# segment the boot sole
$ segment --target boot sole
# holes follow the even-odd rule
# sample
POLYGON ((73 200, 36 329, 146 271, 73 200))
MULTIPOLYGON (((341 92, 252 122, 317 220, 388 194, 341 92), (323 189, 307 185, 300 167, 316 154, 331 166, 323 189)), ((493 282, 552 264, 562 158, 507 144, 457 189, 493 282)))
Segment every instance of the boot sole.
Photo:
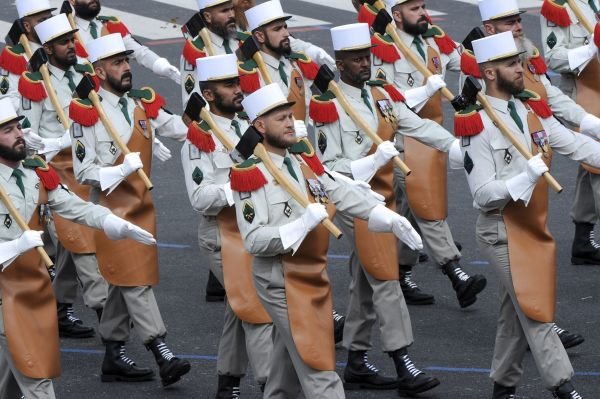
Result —
POLYGON ((397 383, 386 385, 376 385, 368 383, 350 383, 344 382, 343 385, 345 390, 353 391, 356 390, 391 390, 399 388, 397 383))
POLYGON ((406 300, 406 296, 405 298, 405 301, 407 305, 420 306, 426 305, 430 305, 435 304, 435 300, 434 298, 430 299, 417 301, 413 300, 406 300))
POLYGON ((119 375, 105 374, 101 374, 101 381, 104 382, 141 382, 152 381, 154 378, 154 373, 145 376, 139 377, 128 377, 119 375))
POLYGON ((459 303, 462 309, 463 308, 470 306, 476 302, 476 295, 483 291, 487 285, 487 279, 483 279, 478 281, 477 281, 471 285, 468 290, 468 296, 463 294, 463 298, 459 298, 459 303))
POLYGON ((570 348, 575 347, 583 343, 586 340, 582 337, 578 337, 569 341, 563 342, 563 345, 565 349, 569 349, 570 348))
POLYGON ((161 377, 161 382, 163 387, 165 387, 173 384, 180 380, 182 376, 186 374, 190 371, 191 367, 192 366, 188 363, 183 366, 179 369, 174 372, 173 374, 165 377, 161 377))
POLYGON ((597 266, 600 265, 600 262, 596 261, 593 261, 586 258, 572 257, 571 260, 572 265, 593 265, 597 266))
POLYGON ((436 379, 433 380, 416 388, 410 389, 404 389, 400 388, 398 389, 399 395, 408 395, 408 396, 424 392, 432 389, 440 385, 440 381, 436 379))
POLYGON ((95 336, 95 332, 93 329, 91 332, 87 333, 82 333, 76 334, 65 332, 63 332, 59 330, 59 337, 64 338, 71 338, 80 339, 87 338, 91 338, 95 336))

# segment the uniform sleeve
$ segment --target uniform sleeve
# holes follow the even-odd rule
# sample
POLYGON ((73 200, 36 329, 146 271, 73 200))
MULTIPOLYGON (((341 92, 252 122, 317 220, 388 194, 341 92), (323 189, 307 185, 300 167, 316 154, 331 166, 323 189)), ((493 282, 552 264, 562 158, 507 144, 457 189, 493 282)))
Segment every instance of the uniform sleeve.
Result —
POLYGON ((478 135, 470 137, 470 144, 465 147, 461 147, 463 158, 464 166, 469 186, 475 203, 478 208, 484 211, 496 209, 503 209, 506 204, 511 200, 511 198, 504 180, 497 180, 495 164, 492 154, 492 149, 486 131, 478 135))
POLYGON ((126 49, 134 51, 133 55, 137 62, 143 66, 151 70, 154 63, 160 56, 155 53, 146 46, 143 45, 133 38, 131 34, 128 34, 123 37, 123 39, 126 49))
POLYGON ((395 69, 393 63, 386 63, 377 57, 372 54, 372 78, 376 79, 383 78, 389 82, 391 82, 395 84, 397 88, 402 87, 395 80, 395 69))
POLYGON ((28 100, 23 97, 19 97, 19 108, 17 113, 26 117, 30 123, 32 131, 38 133, 40 129, 41 119, 42 119, 43 107, 44 101, 36 102, 28 100))
POLYGON ((185 181, 188 197, 194 210, 205 215, 214 216, 218 214, 228 204, 222 184, 215 184, 215 164, 213 163, 211 154, 199 152, 190 142, 186 141, 182 148, 181 155, 185 181))
POLYGON ((330 169, 351 177, 352 173, 350 165, 352 160, 344 156, 344 151, 342 141, 342 129, 340 119, 338 121, 315 127, 318 136, 326 137, 326 147, 322 157, 323 164, 330 169))
POLYGON ((458 49, 463 47, 459 44, 456 45, 460 47, 458 47, 449 54, 448 53, 449 60, 446 66, 446 70, 448 70, 456 72, 460 72, 461 70, 461 54, 458 49))
POLYGON ((57 188, 48 192, 48 196, 49 204, 52 210, 65 219, 94 228, 101 229, 105 218, 111 213, 110 210, 102 206, 93 204, 83 200, 76 195, 65 189, 60 186, 57 188))
POLYGON ((576 161, 585 163, 597 168, 600 167, 600 143, 582 134, 578 134, 571 131, 558 122, 556 118, 549 118, 543 121, 548 124, 547 131, 551 132, 549 139, 550 145, 555 152, 564 155, 576 161))
POLYGON ((169 113, 162 109, 161 108, 156 119, 150 119, 151 124, 156 133, 162 137, 166 137, 174 139, 178 141, 183 141, 186 139, 188 127, 183 122, 181 116, 169 113))
POLYGON ((395 107, 399 125, 396 138, 398 140, 402 138, 397 135, 411 137, 429 146, 444 152, 448 152, 454 140, 454 136, 440 125, 437 123, 428 119, 421 118, 403 103, 396 103, 395 107))
POLYGON ((550 24, 542 15, 541 20, 541 39, 543 43, 544 54, 546 62, 549 68, 559 73, 568 73, 572 72, 569 66, 568 56, 569 42, 569 31, 570 27, 548 26, 550 24))
POLYGON ((99 173, 100 167, 97 159, 95 133, 95 127, 85 127, 73 123, 71 130, 72 132, 72 152, 74 173, 77 180, 80 184, 89 185, 96 187, 100 187, 100 182, 99 173), (78 129, 81 129, 79 134, 78 129))
POLYGON ((563 93, 559 88, 553 85, 546 76, 541 76, 541 80, 545 87, 548 95, 548 102, 554 114, 554 115, 571 124, 577 127, 579 127, 583 118, 587 115, 587 112, 579 105, 568 96, 563 93))
POLYGON ((246 194, 234 192, 233 196, 235 201, 237 223, 247 252, 253 255, 266 257, 270 256, 274 256, 288 252, 283 247, 279 231, 279 226, 269 225, 269 218, 268 201, 265 189, 262 188, 252 192, 250 198, 241 199, 241 195, 246 194), (254 216, 250 219, 250 213, 254 216))
POLYGON ((346 183, 339 179, 337 181, 326 173, 318 179, 325 187, 328 195, 332 201, 336 206, 336 212, 347 214, 354 218, 358 218, 367 220, 371 211, 378 203, 373 197, 360 192, 350 184, 346 183))

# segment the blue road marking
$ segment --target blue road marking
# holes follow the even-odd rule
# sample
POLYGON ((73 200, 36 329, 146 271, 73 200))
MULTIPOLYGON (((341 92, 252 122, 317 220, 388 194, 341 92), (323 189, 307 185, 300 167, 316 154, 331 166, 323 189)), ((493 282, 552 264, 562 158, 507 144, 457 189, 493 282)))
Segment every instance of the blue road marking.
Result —
POLYGON ((481 266, 488 266, 489 264, 489 262, 487 261, 480 260, 477 260, 469 262, 470 265, 481 266))
POLYGON ((187 249, 191 247, 190 245, 181 244, 169 243, 164 243, 158 242, 157 245, 160 248, 182 249, 187 249))

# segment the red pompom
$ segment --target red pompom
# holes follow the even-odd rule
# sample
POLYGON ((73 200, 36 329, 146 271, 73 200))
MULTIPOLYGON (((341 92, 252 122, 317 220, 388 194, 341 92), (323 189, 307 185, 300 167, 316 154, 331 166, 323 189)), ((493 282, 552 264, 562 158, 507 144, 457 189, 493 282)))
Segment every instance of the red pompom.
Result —
POLYGON ((358 17, 358 22, 363 23, 367 23, 370 28, 373 24, 376 18, 378 11, 377 9, 367 3, 364 3, 359 10, 358 17))
POLYGON ((338 120, 339 116, 335 105, 333 101, 319 101, 313 97, 310 102, 309 107, 309 115, 311 119, 315 122, 320 123, 332 123, 338 120))
POLYGON ((27 60, 24 53, 22 54, 18 54, 12 51, 12 50, 9 46, 5 46, 0 55, 0 68, 1 68, 11 73, 16 75, 20 75, 27 70, 27 60))
POLYGON ((25 98, 31 101, 35 102, 39 102, 47 98, 47 93, 43 84, 41 80, 38 81, 30 79, 27 72, 23 72, 19 80, 18 89, 20 94, 25 98))
POLYGON ((313 61, 309 59, 308 61, 304 61, 300 59, 298 59, 297 64, 303 76, 309 80, 314 80, 316 77, 318 73, 319 69, 319 65, 317 64, 313 61))
POLYGON ((452 53, 457 47, 456 43, 455 43, 449 35, 444 32, 441 36, 434 36, 434 39, 439 49, 442 53, 447 55, 452 53))
POLYGON ((252 192, 262 187, 267 184, 267 180, 261 170, 255 165, 245 168, 232 168, 230 177, 231 187, 232 190, 238 192, 252 192))
POLYGON ((600 23, 597 23, 595 28, 594 35, 594 40, 596 47, 599 47, 600 49, 600 23))
POLYGON ((552 0, 545 0, 541 8, 541 14, 549 21, 561 27, 567 27, 571 25, 571 21, 567 10, 565 4, 558 4, 552 0))
POLYGON ((44 170, 38 167, 35 170, 36 173, 43 185, 45 189, 51 191, 57 188, 61 181, 59 176, 55 170, 51 166, 47 165, 47 170, 44 170))
POLYGON ((405 98, 400 91, 396 89, 396 88, 393 84, 389 83, 383 85, 383 89, 387 92, 391 99, 395 102, 405 102, 405 98))
POLYGON ((201 49, 197 48, 189 38, 185 43, 182 55, 187 62, 195 68, 196 64, 196 58, 203 58, 207 56, 206 52, 201 49))
POLYGON ((69 117, 75 122, 83 126, 88 127, 94 126, 99 120, 99 115, 96 109, 92 104, 84 103, 78 99, 73 99, 69 106, 69 117))
POLYGON ((481 116, 478 111, 473 111, 466 114, 455 114, 454 127, 454 133, 456 137, 472 136, 476 135, 480 133, 484 130, 484 125, 481 116))
POLYGON ((529 99, 525 102, 531 107, 535 114, 544 119, 553 116, 553 113, 549 105, 546 100, 541 98, 537 99, 529 99))
POLYGON ((193 122, 188 125, 187 139, 195 146, 200 150, 206 153, 211 153, 215 151, 216 147, 212 134, 201 129, 197 122, 193 122))
POLYGON ((324 166, 323 166, 317 155, 313 152, 312 156, 308 156, 310 155, 304 153, 299 154, 304 161, 317 176, 322 176, 325 172, 324 166))
POLYGON ((469 49, 465 49, 461 56, 461 63, 460 65, 462 73, 467 76, 471 76, 478 79, 481 79, 481 74, 479 66, 473 53, 469 49))
MULTIPOLYGON (((147 116, 152 119, 157 119, 160 109, 165 105, 166 101, 161 95, 157 93, 152 90, 153 94, 153 99, 147 100, 142 98, 142 103, 147 116)), ((148 88, 142 88, 145 89, 150 89, 148 88)))
POLYGON ((371 42, 373 46, 371 49, 372 54, 386 63, 393 63, 401 58, 401 56, 398 50, 394 44, 385 40, 380 34, 376 33, 371 38, 371 42))
POLYGON ((130 33, 128 29, 122 21, 117 18, 114 19, 116 20, 108 20, 105 24, 106 27, 109 33, 113 34, 114 33, 118 33, 123 37, 130 33))
POLYGON ((535 73, 539 75, 543 75, 547 73, 548 69, 546 64, 543 58, 539 52, 538 50, 537 55, 529 59, 529 63, 534 67, 535 73))

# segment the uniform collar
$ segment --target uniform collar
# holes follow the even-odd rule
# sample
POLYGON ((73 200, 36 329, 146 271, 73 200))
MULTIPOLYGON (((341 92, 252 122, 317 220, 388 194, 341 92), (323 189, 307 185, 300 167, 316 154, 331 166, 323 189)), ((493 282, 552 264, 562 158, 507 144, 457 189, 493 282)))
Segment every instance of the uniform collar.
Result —
MULTIPOLYGON (((219 48, 224 48, 223 43, 225 39, 222 37, 209 30, 208 29, 210 39, 213 45, 214 45, 219 48)), ((231 41, 231 39, 228 40, 231 41)))
MULTIPOLYGON (((123 97, 120 97, 108 91, 101 87, 98 92, 98 94, 102 99, 103 103, 105 102, 109 104, 115 108, 119 108, 119 100, 123 97)), ((127 98, 127 95, 125 95, 124 98, 127 98)))
MULTIPOLYGON (((487 95, 486 96, 487 98, 494 109, 504 114, 509 115, 508 105, 508 101, 498 98, 487 95)), ((517 102, 516 99, 512 96, 509 101, 513 101, 516 105, 517 102)))
POLYGON ((90 30, 90 22, 92 22, 81 18, 76 15, 75 16, 75 21, 77 26, 87 32, 90 30))
MULTIPOLYGON (((400 37, 403 42, 410 46, 413 42, 416 36, 414 36, 398 28, 396 29, 400 37)), ((420 34, 418 37, 424 42, 423 38, 420 34)))
MULTIPOLYGON (((4 164, 0 164, 0 176, 3 180, 4 182, 8 182, 12 175, 14 169, 4 164)), ((17 169, 24 171, 23 167, 21 162, 18 167, 17 169)))
POLYGON ((287 58, 283 56, 278 59, 262 51, 261 50, 261 54, 266 64, 270 66, 275 69, 278 69, 279 67, 280 62, 283 61, 287 66, 287 58))
MULTIPOLYGON (((48 62, 46 65, 47 65, 49 72, 59 80, 62 80, 65 76, 65 71, 55 66, 48 62)), ((73 67, 69 67, 68 71, 70 69, 74 76, 75 75, 75 71, 73 67)))
MULTIPOLYGON (((343 92, 354 99, 362 101, 362 90, 346 83, 341 80, 340 80, 338 84, 343 92)), ((365 86, 363 86, 364 90, 365 86)))
POLYGON ((269 152, 271 159, 275 165, 278 169, 282 169, 284 164, 284 158, 286 157, 290 157, 290 153, 286 150, 286 152, 284 156, 269 152))
POLYGON ((215 114, 211 112, 210 113, 214 121, 218 124, 220 124, 230 126, 233 120, 237 120, 237 113, 236 116, 235 115, 233 119, 231 119, 218 115, 215 114))

